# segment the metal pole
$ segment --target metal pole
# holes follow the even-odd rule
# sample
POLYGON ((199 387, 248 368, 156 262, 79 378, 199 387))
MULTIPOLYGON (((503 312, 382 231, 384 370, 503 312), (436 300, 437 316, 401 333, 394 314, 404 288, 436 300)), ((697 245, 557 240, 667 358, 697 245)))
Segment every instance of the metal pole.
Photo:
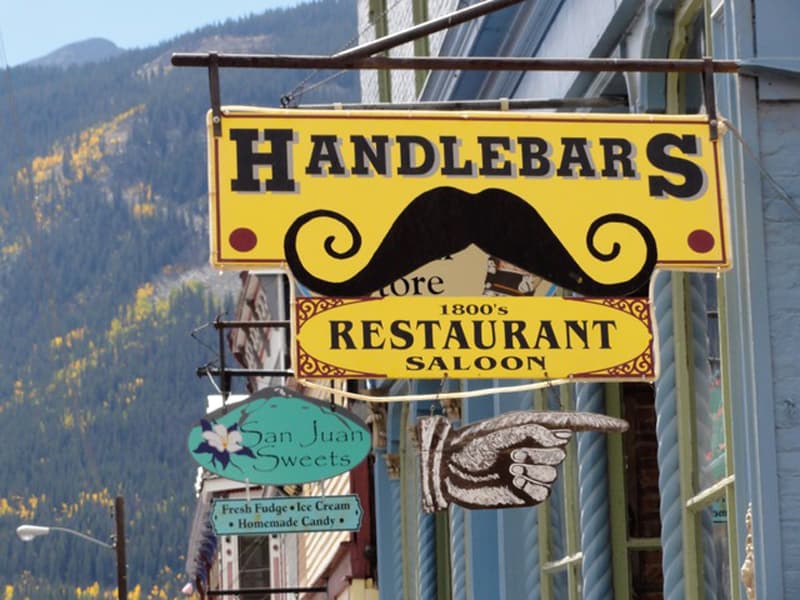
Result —
POLYGON ((275 377, 290 377, 294 376, 294 372, 288 369, 284 370, 257 369, 239 368, 226 368, 223 372, 221 369, 209 366, 197 368, 196 373, 198 377, 211 376, 226 376, 230 382, 231 377, 247 377, 252 376, 275 377))
POLYGON ((221 321, 221 316, 218 316, 215 322, 215 327, 218 331, 219 351, 219 359, 220 365, 219 369, 220 383, 220 390, 222 398, 223 408, 226 405, 228 396, 230 395, 231 387, 231 381, 225 366, 225 341, 224 328, 220 326, 221 321))
MULTIPOLYGON (((566 58, 488 57, 395 57, 374 56, 359 58, 313 55, 274 55, 218 54, 218 65, 222 68, 274 68, 283 69, 306 68, 346 70, 372 69, 447 70, 563 71, 616 72, 685 72, 704 73, 709 67, 703 59, 644 59, 590 58, 586 59, 566 58)), ((207 67, 211 61, 209 53, 174 53, 171 59, 173 65, 179 67, 207 67)), ((714 73, 738 73, 741 64, 735 60, 712 60, 710 67, 714 73)))
POLYGON ((318 586, 316 587, 296 587, 274 588, 254 588, 232 589, 209 590, 205 593, 210 597, 215 596, 233 595, 254 594, 262 594, 266 596, 275 594, 302 593, 320 593, 328 591, 327 587, 318 586))
POLYGON ((113 548, 113 545, 107 543, 97 539, 93 537, 72 529, 61 527, 55 526, 51 526, 47 528, 54 531, 60 531, 65 532, 91 542, 102 546, 108 548, 113 548))
POLYGON ((116 552, 117 572, 117 578, 118 600, 127 600, 128 596, 127 589, 127 572, 124 521, 124 498, 118 495, 115 499, 114 511, 116 528, 116 536, 114 548, 116 552))
POLYGON ((622 106, 628 104, 623 96, 603 96, 601 97, 589 97, 554 99, 525 99, 483 100, 426 101, 403 103, 354 103, 332 104, 302 104, 297 106, 298 109, 386 110, 501 110, 506 109, 511 110, 557 108, 604 108, 622 106))
POLYGON ((219 75, 219 70, 216 58, 217 54, 212 52, 209 56, 208 72, 209 80, 209 88, 211 101, 212 115, 212 124, 215 137, 221 135, 221 101, 219 75))
POLYGON ((225 321, 217 320, 214 324, 215 329, 247 328, 252 328, 263 327, 267 328, 272 327, 282 327, 286 328, 291 326, 292 322, 288 320, 278 320, 260 321, 256 320, 252 321, 225 321))
POLYGON ((486 0, 439 18, 433 19, 393 34, 385 36, 370 42, 336 53, 334 57, 345 58, 366 57, 398 46, 464 22, 521 2, 523 0, 486 0))

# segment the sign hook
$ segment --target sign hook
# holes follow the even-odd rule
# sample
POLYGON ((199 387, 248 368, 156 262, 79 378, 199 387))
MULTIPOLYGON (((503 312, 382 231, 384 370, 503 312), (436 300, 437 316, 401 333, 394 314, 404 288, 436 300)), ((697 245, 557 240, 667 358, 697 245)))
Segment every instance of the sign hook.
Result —
POLYGON ((221 136, 221 101, 219 71, 219 55, 215 52, 210 52, 208 56, 208 65, 209 87, 212 115, 212 123, 214 136, 217 137, 221 136))

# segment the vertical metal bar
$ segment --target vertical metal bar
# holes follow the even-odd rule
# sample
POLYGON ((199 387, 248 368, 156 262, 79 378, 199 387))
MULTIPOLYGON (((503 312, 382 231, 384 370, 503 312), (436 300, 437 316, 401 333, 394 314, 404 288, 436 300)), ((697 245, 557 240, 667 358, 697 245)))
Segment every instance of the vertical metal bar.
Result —
POLYGON ((714 80, 713 59, 708 55, 704 60, 703 82, 704 86, 704 93, 706 108, 706 112, 709 118, 710 140, 714 143, 718 138, 718 122, 716 106, 714 80))
MULTIPOLYGON (((278 315, 280 319, 285 320, 291 325, 294 319, 293 315, 294 305, 294 296, 291 289, 291 284, 285 274, 281 274, 276 277, 277 294, 279 301, 279 310, 278 315)), ((292 370, 292 356, 295 349, 292 344, 292 331, 291 327, 287 327, 283 333, 284 344, 283 355, 283 366, 284 370, 292 370)), ((286 382, 284 377, 281 382, 282 386, 286 382)))
POLYGON ((225 365, 225 327, 221 320, 221 316, 217 316, 215 323, 215 327, 218 332, 219 354, 219 360, 220 390, 222 398, 223 408, 224 410, 231 388, 231 376, 227 371, 225 365))
POLYGON ((212 113, 212 123, 214 136, 218 138, 221 134, 221 100, 219 76, 219 55, 215 52, 210 52, 208 56, 208 69, 210 98, 212 113))
MULTIPOLYGON (((726 476, 735 474, 733 450, 733 426, 731 410, 731 381, 729 351, 729 342, 727 328, 721 325, 729 320, 725 287, 722 281, 718 276, 716 283, 717 287, 717 302, 719 329, 720 380, 725 433, 725 452, 726 476)), ((740 600, 740 587, 737 576, 739 567, 738 536, 736 524, 737 507, 736 502, 736 485, 727 486, 725 495, 727 514, 728 558, 729 562, 730 579, 728 583, 731 594, 731 600, 740 600)))
MULTIPOLYGON (((540 586, 541 600, 554 600, 553 589, 553 579, 552 574, 543 570, 542 565, 550 561, 551 557, 550 546, 550 501, 539 504, 536 508, 538 513, 537 526, 538 530, 539 554, 540 560, 537 566, 540 570, 541 576, 540 586)), ((543 393, 538 390, 535 393, 535 410, 548 410, 543 393)))
POLYGON ((452 600, 451 577, 452 570, 450 556, 451 555, 449 513, 446 511, 440 511, 434 514, 435 522, 435 542, 436 580, 437 600, 452 600))
MULTIPOLYGON (((704 20, 703 24, 704 32, 704 55, 707 62, 713 63, 713 46, 712 11, 711 0, 702 0, 702 6, 704 20)), ((711 79, 712 81, 711 98, 714 105, 714 114, 708 111, 710 123, 714 125, 710 131, 711 139, 716 141, 718 134, 718 120, 716 114, 715 92, 713 86, 713 67, 712 65, 711 79)), ((708 66, 706 63, 706 68, 704 72, 704 77, 708 80, 708 66)), ((706 102, 708 107, 708 98, 706 102)))
POLYGON ((115 547, 116 557, 118 598, 121 600, 127 600, 128 596, 127 589, 127 574, 126 555, 124 517, 124 498, 118 495, 115 499, 114 511, 116 531, 115 547))
MULTIPOLYGON (((562 470, 564 497, 564 514, 566 538, 564 557, 573 557, 581 551, 579 526, 579 508, 577 483, 578 479, 577 450, 577 440, 574 435, 568 444, 566 458, 563 464, 562 470)), ((567 569, 568 600, 578 600, 579 593, 581 561, 569 562, 567 569)), ((563 385, 560 389, 562 410, 569 411, 575 410, 572 386, 563 385)))

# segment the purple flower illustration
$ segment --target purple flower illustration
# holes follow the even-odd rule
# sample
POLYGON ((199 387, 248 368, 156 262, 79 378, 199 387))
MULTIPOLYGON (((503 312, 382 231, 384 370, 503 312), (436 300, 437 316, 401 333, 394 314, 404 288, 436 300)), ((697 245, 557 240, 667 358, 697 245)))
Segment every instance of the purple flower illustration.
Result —
POLYGON ((255 458, 253 452, 247 447, 242 445, 243 437, 238 428, 238 422, 229 427, 219 423, 213 423, 205 419, 201 419, 202 435, 204 441, 195 449, 195 453, 210 453, 212 464, 216 466, 218 460, 224 469, 230 464, 236 466, 231 460, 231 455, 242 455, 255 458))

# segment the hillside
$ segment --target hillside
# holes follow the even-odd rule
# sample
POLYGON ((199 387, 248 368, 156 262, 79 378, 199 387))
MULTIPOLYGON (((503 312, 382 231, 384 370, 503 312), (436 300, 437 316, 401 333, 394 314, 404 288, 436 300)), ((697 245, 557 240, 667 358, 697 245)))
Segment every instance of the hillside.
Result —
POLYGON ((29 66, 45 66, 65 68, 69 66, 98 62, 117 56, 124 51, 105 38, 92 38, 66 45, 40 58, 25 63, 29 66))
MULTIPOLYGON (((210 382, 196 378, 196 368, 214 359, 215 336, 210 329, 199 332, 200 344, 189 334, 232 306, 237 276, 213 274, 208 264, 205 114, 208 109, 208 84, 203 69, 173 69, 168 63, 172 51, 212 51, 327 54, 346 46, 356 33, 354 0, 323 0, 196 30, 155 47, 123 52, 96 62, 62 66, 25 65, 6 71, 0 79, 0 128, 7 142, 0 145, 0 309, 6 331, 0 350, 0 534, 5 559, 0 562, 0 598, 52 599, 101 598, 115 586, 114 554, 63 533, 24 545, 13 532, 23 522, 69 527, 106 540, 114 528, 110 510, 115 494, 125 496, 130 590, 139 586, 140 598, 178 598, 193 503, 193 463, 185 445, 189 429, 202 413, 210 382)), ((222 73, 223 103, 273 106, 311 73, 242 71, 222 73)), ((358 98, 356 74, 348 73, 315 90, 303 102, 351 102, 358 98)))

